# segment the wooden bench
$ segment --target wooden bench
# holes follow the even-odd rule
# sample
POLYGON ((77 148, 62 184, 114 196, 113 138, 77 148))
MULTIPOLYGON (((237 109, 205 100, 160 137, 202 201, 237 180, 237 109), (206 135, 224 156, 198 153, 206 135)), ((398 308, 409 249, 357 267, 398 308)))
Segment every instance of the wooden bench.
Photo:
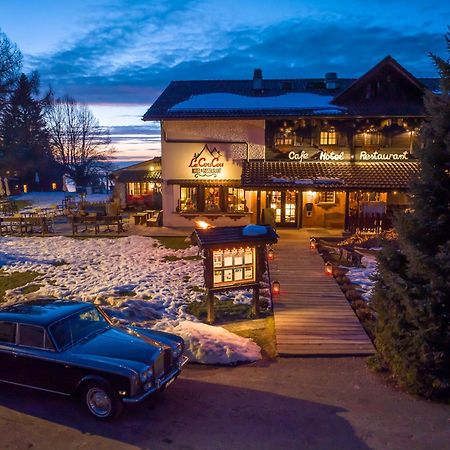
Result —
POLYGON ((161 226, 162 224, 162 217, 163 211, 161 210, 157 211, 155 211, 153 215, 146 220, 146 225, 149 226, 161 226))
POLYGON ((18 234, 22 235, 26 233, 31 233, 38 232, 43 235, 53 232, 53 220, 48 217, 35 217, 13 216, 11 217, 6 217, 0 218, 0 235, 14 234, 18 234))
POLYGON ((91 226, 95 234, 99 234, 101 232, 110 232, 115 231, 110 227, 117 227, 117 233, 125 232, 123 225, 123 220, 122 216, 118 215, 111 216, 97 215, 90 216, 72 216, 70 219, 72 226, 72 234, 75 235, 79 233, 79 232, 84 233, 88 231, 91 226), (101 231, 100 227, 105 225, 106 229, 101 231), (80 226, 84 226, 84 229, 80 230, 79 229, 80 226))

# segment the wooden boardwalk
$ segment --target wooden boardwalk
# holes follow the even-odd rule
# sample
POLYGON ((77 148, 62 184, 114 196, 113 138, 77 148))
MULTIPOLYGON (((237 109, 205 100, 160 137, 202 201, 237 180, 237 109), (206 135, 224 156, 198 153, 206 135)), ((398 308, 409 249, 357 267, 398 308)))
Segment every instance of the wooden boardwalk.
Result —
POLYGON ((309 250, 309 237, 315 234, 304 230, 276 230, 280 237, 279 241, 275 248, 275 258, 270 264, 271 279, 280 281, 281 293, 274 297, 274 311, 276 335, 278 351, 281 356, 344 355, 369 355, 374 353, 374 347, 345 297, 333 277, 325 275, 323 260, 317 251, 309 250))

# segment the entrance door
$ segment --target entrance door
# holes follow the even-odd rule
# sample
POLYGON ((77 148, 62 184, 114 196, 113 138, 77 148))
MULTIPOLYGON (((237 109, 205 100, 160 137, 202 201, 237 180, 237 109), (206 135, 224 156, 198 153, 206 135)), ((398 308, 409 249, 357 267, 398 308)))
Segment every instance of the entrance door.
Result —
POLYGON ((298 196, 296 191, 288 190, 284 191, 268 191, 267 196, 266 205, 275 211, 275 222, 277 226, 296 227, 298 223, 297 219, 298 213, 297 214, 298 196))

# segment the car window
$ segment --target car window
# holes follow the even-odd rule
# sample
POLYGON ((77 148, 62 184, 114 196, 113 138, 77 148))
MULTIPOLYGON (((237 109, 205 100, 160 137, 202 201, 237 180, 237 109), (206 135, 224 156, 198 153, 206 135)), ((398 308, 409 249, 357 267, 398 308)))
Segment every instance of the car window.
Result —
POLYGON ((13 343, 15 342, 16 327, 16 323, 6 322, 0 322, 0 342, 13 343))
POLYGON ((18 344, 24 346, 34 347, 39 348, 45 348, 45 329, 39 326, 30 325, 26 324, 19 324, 19 335, 18 344))
POLYGON ((49 330, 57 346, 60 350, 65 349, 83 339, 87 339, 94 334, 102 331, 109 327, 109 324, 97 309, 94 307, 87 310, 70 316, 51 325, 50 324, 49 330))

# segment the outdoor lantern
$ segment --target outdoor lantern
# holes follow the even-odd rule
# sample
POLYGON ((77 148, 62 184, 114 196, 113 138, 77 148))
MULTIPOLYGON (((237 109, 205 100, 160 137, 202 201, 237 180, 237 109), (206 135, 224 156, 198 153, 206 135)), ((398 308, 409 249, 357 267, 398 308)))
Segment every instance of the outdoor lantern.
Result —
POLYGON ((57 183, 53 182, 51 185, 52 190, 56 190, 57 188, 57 183))
POLYGON ((267 259, 270 261, 274 260, 274 250, 270 247, 267 252, 267 259))
POLYGON ((274 295, 278 295, 280 292, 280 283, 277 281, 273 281, 272 284, 272 294, 274 295))
POLYGON ((317 247, 317 243, 315 238, 310 238, 310 248, 311 250, 315 250, 317 247))
POLYGON ((332 275, 333 271, 333 266, 331 262, 329 261, 328 260, 325 264, 324 269, 326 274, 328 275, 332 275))
POLYGON ((25 183, 23 186, 23 192, 26 193, 28 192, 28 187, 25 183))
POLYGON ((195 221, 197 228, 203 229, 205 230, 212 227, 209 223, 205 222, 207 221, 197 220, 199 221, 195 221))

